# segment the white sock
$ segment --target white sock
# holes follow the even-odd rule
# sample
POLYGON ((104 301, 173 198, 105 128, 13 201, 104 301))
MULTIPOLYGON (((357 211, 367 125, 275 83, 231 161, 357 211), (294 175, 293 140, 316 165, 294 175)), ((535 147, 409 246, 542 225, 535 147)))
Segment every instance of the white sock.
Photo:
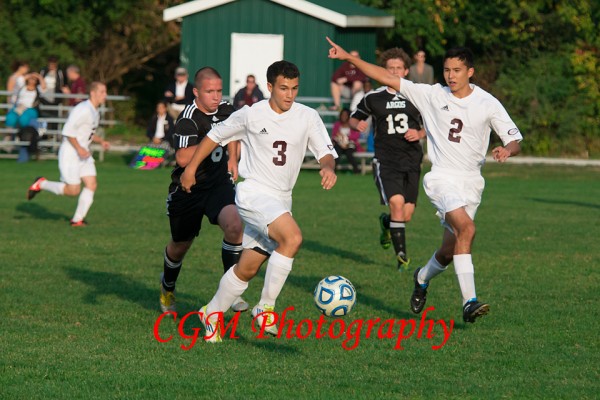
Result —
POLYGON ((79 196, 78 201, 77 207, 74 215, 72 221, 78 222, 84 219, 88 212, 93 202, 94 195, 94 191, 84 187, 79 196))
POLYGON ((463 305, 467 303, 468 301, 476 299, 476 295, 474 277, 474 269, 471 254, 462 254, 458 255, 454 255, 453 260, 457 277, 462 294, 463 300, 463 305))
POLYGON ((40 184, 40 188, 43 190, 48 191, 57 195, 63 195, 66 184, 62 182, 51 181, 45 180, 40 184))
POLYGON ((288 276, 292 269, 293 259, 282 255, 275 250, 271 255, 269 259, 265 275, 265 279, 260 301, 259 305, 268 305, 275 306, 275 302, 283 287, 288 276))
POLYGON ((248 283, 240 279, 234 272, 234 268, 232 267, 223 275, 220 281, 218 289, 211 301, 207 305, 206 311, 208 316, 209 315, 215 312, 226 312, 230 307, 235 299, 242 295, 248 287, 248 283))
POLYGON ((447 267, 440 264, 435 257, 435 251, 433 255, 428 262, 419 272, 417 279, 420 284, 426 284, 434 277, 445 271, 447 267))

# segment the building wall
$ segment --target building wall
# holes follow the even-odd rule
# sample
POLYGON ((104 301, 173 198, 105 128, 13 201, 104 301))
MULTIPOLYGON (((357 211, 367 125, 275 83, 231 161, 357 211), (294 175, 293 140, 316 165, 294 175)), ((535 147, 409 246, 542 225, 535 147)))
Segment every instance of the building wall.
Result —
POLYGON ((284 35, 284 58, 294 63, 299 67, 301 74, 300 96, 330 96, 329 81, 333 71, 342 63, 327 58, 329 46, 325 39, 327 35, 348 49, 358 49, 363 58, 372 62, 375 57, 374 53, 376 42, 375 30, 371 28, 359 29, 340 29, 328 23, 266 0, 241 0, 185 17, 182 24, 181 64, 188 68, 192 76, 197 69, 207 65, 215 67, 223 77, 224 93, 229 93, 230 53, 231 33, 247 33, 280 34, 284 35))

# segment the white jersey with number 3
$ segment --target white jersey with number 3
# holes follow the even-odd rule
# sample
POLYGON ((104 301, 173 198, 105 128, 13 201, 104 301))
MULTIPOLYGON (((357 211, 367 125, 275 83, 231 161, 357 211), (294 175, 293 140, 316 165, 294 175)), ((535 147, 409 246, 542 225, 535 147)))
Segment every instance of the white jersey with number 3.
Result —
POLYGON ((75 137, 82 148, 89 150, 89 146, 99 124, 99 112, 88 99, 85 101, 80 103, 72 109, 64 126, 62 132, 64 147, 69 150, 77 157, 77 153, 74 147, 67 142, 67 137, 75 137))
POLYGON ((400 93, 411 101, 421 113, 427 134, 427 143, 428 157, 435 168, 458 172, 479 172, 484 162, 489 143, 491 130, 495 131, 505 145, 513 140, 522 141, 522 135, 500 102, 492 95, 475 85, 470 85, 473 90, 471 94, 464 98, 457 98, 451 93, 450 89, 439 84, 433 85, 417 84, 401 78, 400 93))
POLYGON ((242 144, 239 174, 249 182, 253 181, 263 187, 286 195, 290 195, 299 174, 307 149, 311 151, 317 160, 330 153, 335 159, 338 155, 333 148, 329 135, 318 113, 313 109, 298 103, 293 103, 289 110, 280 114, 276 113, 271 107, 267 99, 249 106, 245 106, 232 114, 229 118, 212 128, 207 136, 222 146, 234 140, 240 140, 242 144))

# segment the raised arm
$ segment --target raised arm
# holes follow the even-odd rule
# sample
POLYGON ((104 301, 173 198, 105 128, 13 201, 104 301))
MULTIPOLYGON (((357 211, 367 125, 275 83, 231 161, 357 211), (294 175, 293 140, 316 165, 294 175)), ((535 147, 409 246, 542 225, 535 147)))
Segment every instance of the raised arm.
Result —
POLYGON ((329 50, 329 58, 342 60, 344 61, 348 61, 353 64, 369 77, 381 83, 398 91, 400 90, 400 79, 390 73, 385 69, 379 66, 367 62, 357 57, 351 55, 340 46, 335 43, 328 37, 326 37, 327 40, 332 47, 329 50))

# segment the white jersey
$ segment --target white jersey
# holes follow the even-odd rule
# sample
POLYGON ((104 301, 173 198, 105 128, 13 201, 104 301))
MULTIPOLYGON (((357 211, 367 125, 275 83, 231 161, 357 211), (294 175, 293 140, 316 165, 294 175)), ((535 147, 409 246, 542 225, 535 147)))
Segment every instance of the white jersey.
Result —
POLYGON ((330 153, 335 159, 338 155, 333 148, 329 135, 318 113, 313 109, 298 103, 293 103, 289 110, 280 114, 276 113, 271 107, 267 99, 249 106, 245 106, 211 129, 207 136, 222 146, 226 146, 230 141, 241 140, 242 146, 239 173, 248 182, 254 182, 275 192, 290 195, 299 174, 307 149, 311 151, 317 160, 330 153))
POLYGON ((457 172, 479 172, 485 161, 485 157, 489 144, 491 130, 495 131, 505 145, 512 141, 522 141, 522 135, 500 102, 492 95, 475 85, 470 85, 473 90, 470 95, 462 99, 454 96, 448 87, 440 85, 417 84, 401 78, 400 87, 400 93, 411 101, 421 113, 427 135, 427 145, 428 155, 434 168, 457 172))
POLYGON ((62 148, 66 151, 70 148, 73 154, 77 155, 75 149, 68 141, 67 137, 72 137, 76 138, 78 142, 84 149, 89 150, 89 146, 99 124, 99 112, 92 104, 89 99, 80 103, 73 108, 62 130, 63 141, 62 148))

